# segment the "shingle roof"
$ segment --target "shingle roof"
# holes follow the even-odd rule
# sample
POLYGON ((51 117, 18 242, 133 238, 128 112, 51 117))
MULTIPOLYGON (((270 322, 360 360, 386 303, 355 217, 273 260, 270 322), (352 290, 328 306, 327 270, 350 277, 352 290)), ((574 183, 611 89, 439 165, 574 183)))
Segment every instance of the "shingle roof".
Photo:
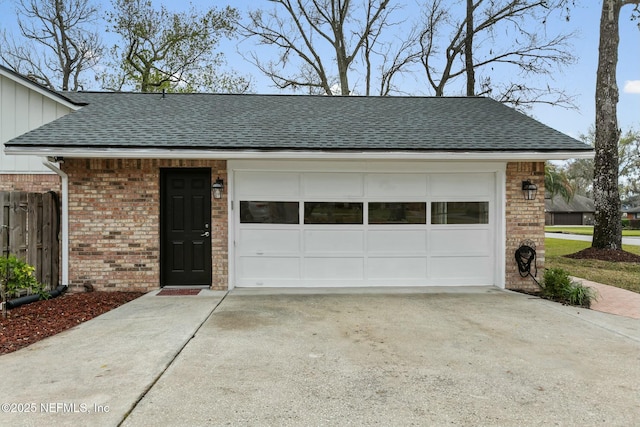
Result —
POLYGON ((133 148, 242 150, 247 149, 288 150, 387 150, 460 151, 559 151, 590 152, 591 147, 489 98, 473 97, 344 97, 280 95, 169 94, 115 93, 64 93, 72 101, 88 104, 78 111, 10 141, 7 146, 69 147, 86 148, 133 148))
POLYGON ((592 199, 576 194, 568 202, 560 195, 556 195, 551 199, 545 199, 545 210, 548 212, 560 213, 577 212, 595 212, 594 202, 592 199))

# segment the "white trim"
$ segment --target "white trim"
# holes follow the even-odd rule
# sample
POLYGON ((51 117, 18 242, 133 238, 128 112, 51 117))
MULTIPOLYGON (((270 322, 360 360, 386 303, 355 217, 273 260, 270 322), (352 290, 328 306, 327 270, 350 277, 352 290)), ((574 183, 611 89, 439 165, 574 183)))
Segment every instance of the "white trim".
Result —
POLYGON ((69 199, 68 182, 68 175, 47 159, 45 158, 42 162, 44 165, 61 177, 61 195, 62 199, 61 208, 61 244, 62 248, 61 259, 61 275, 62 285, 68 288, 69 278, 68 280, 69 272, 69 208, 68 203, 69 199))
POLYGON ((275 151, 259 150, 195 150, 173 149, 155 149, 97 148, 93 149, 62 147, 35 147, 9 146, 4 149, 7 154, 16 155, 28 155, 51 156, 74 158, 129 158, 152 159, 210 159, 221 160, 252 159, 256 160, 271 159, 296 160, 300 159, 317 160, 446 160, 469 161, 485 160, 504 161, 533 161, 583 159, 594 158, 594 151, 580 151, 576 152, 568 151, 547 152, 535 151, 516 152, 496 151, 462 151, 458 152, 452 151, 358 151, 354 150, 344 151, 304 151, 282 150, 275 151))
POLYGON ((504 290, 506 286, 506 209, 506 169, 496 171, 495 178, 495 199, 498 216, 496 219, 495 233, 495 258, 496 256, 495 272, 496 286, 504 290))
POLYGON ((67 99, 63 96, 49 90, 34 82, 29 81, 25 76, 18 77, 13 72, 9 72, 0 67, 0 75, 1 75, 25 87, 26 87, 51 100, 69 108, 75 111, 79 110, 83 106, 75 104, 67 99))

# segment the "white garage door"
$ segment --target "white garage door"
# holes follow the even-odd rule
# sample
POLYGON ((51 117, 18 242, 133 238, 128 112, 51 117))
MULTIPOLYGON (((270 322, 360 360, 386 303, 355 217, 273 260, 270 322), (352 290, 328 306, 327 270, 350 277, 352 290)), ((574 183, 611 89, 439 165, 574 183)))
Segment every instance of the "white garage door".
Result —
POLYGON ((234 171, 234 195, 235 285, 241 287, 429 286, 446 285, 495 285, 495 173, 414 173, 267 171, 234 171))

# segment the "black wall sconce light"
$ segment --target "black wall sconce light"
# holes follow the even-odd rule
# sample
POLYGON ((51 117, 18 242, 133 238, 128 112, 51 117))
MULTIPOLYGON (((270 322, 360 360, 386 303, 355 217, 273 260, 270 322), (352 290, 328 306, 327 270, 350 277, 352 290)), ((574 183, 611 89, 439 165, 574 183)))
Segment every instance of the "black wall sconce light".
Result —
POLYGON ((218 177, 212 187, 213 193, 213 197, 216 199, 221 199, 222 197, 223 192, 224 188, 224 181, 219 177, 218 177))
POLYGON ((524 180, 526 181, 522 181, 522 189, 525 201, 526 200, 535 200, 537 192, 537 186, 534 184, 529 180, 524 180))

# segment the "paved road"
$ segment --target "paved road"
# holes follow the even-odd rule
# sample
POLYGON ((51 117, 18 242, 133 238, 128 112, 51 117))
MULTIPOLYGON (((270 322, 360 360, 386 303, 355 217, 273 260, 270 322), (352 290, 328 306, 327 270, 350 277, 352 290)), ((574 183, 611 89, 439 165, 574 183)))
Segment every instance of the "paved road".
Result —
MULTIPOLYGON (((574 234, 554 233, 545 233, 545 237, 550 238, 554 238, 568 240, 588 241, 591 242, 592 240, 592 236, 578 235, 574 234)), ((627 245, 631 245, 640 246, 640 237, 622 237, 622 243, 627 245)))

